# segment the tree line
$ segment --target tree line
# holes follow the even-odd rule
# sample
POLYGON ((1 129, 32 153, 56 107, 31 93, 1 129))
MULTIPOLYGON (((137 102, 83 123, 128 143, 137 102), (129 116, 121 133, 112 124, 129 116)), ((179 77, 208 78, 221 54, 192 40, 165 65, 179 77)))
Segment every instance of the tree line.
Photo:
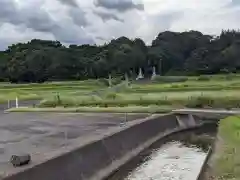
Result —
POLYGON ((136 77, 141 67, 145 76, 151 76, 153 67, 155 67, 158 74, 165 75, 195 75, 206 74, 229 73, 237 73, 240 69, 240 32, 233 30, 224 31, 218 36, 205 35, 199 31, 177 32, 172 32, 168 31, 159 33, 150 46, 147 46, 144 41, 138 38, 134 39, 130 39, 126 37, 121 37, 101 46, 93 45, 71 45, 67 47, 63 45, 58 41, 51 41, 34 39, 26 43, 19 43, 11 45, 4 51, 0 51, 0 80, 14 82, 43 82, 49 80, 79 80, 91 78, 106 78, 110 73, 113 77, 122 76, 127 73, 131 77, 136 77))

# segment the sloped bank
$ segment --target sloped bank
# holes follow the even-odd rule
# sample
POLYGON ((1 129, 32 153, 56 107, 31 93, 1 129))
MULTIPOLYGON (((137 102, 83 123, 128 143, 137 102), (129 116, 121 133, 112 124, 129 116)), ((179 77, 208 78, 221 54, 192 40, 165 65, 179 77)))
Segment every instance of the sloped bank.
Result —
POLYGON ((24 169, 20 172, 6 176, 4 180, 48 180, 58 179, 77 180, 75 179, 84 180, 100 180, 110 175, 114 171, 127 162, 153 143, 162 138, 172 133, 198 127, 202 125, 202 121, 196 117, 189 115, 181 115, 177 116, 173 114, 171 114, 164 116, 153 116, 149 118, 129 123, 123 127, 112 128, 110 131, 103 135, 95 137, 91 140, 85 143, 79 142, 79 145, 70 149, 63 149, 60 155, 38 165, 24 169))
POLYGON ((207 166, 207 169, 202 179, 205 180, 214 180, 223 179, 225 180, 240 179, 240 124, 240 117, 238 116, 233 116, 220 120, 217 138, 215 145, 213 149, 213 154, 207 166))

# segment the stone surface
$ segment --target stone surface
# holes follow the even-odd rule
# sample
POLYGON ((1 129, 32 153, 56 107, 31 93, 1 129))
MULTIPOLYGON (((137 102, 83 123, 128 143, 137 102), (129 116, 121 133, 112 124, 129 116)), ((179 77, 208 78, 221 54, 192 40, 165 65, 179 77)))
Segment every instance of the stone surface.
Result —
MULTIPOLYGON (((49 158, 44 155, 50 153, 51 153, 53 158, 61 148, 68 148, 74 145, 76 145, 74 140, 80 137, 84 138, 86 140, 92 136, 106 132, 110 128, 120 126, 120 124, 125 118, 125 114, 84 114, 62 113, 2 113, 0 115, 0 179, 8 174, 14 173, 22 168, 15 168, 8 162, 12 155, 26 153, 30 154, 32 158, 32 164, 36 164, 49 158)), ((129 121, 149 116, 145 114, 139 115, 134 114, 127 116, 129 121)))

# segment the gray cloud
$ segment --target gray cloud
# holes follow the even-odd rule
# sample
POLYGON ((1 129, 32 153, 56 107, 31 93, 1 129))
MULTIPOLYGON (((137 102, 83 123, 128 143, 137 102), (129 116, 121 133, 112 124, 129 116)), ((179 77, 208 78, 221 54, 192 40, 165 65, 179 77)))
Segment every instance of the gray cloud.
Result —
POLYGON ((99 36, 98 36, 96 37, 95 38, 102 41, 107 41, 107 39, 103 37, 99 36))
POLYGON ((63 4, 68 5, 73 7, 77 7, 78 5, 77 1, 75 0, 57 0, 63 4))
POLYGON ((182 6, 178 8, 178 3, 174 6, 166 0, 152 1, 142 0, 17 0, 0 0, 0 48, 14 43, 27 41, 31 38, 55 39, 60 41, 65 44, 77 44, 88 43, 92 44, 96 42, 101 43, 107 42, 114 37, 126 36, 131 38, 140 37, 145 41, 150 43, 159 32, 167 30, 176 31, 184 31, 189 29, 193 29, 212 34, 218 33, 223 29, 239 28, 239 23, 238 19, 240 0, 232 0, 232 2, 226 5, 230 0, 208 1, 212 3, 205 4, 196 8, 196 2, 190 1, 181 1, 182 6), (212 7, 217 7, 217 11, 212 11, 212 7), (213 27, 211 22, 215 22, 213 27))
POLYGON ((24 25, 28 28, 34 29, 34 30, 42 32, 46 32, 51 31, 51 29, 57 28, 58 26, 55 21, 51 19, 47 12, 39 8, 32 8, 34 7, 28 8, 20 9, 12 2, 14 1, 4 0, 0 0, 0 22, 4 23, 8 23, 16 25, 24 25))
POLYGON ((93 39, 93 38, 90 37, 86 35, 86 33, 81 29, 75 28, 71 28, 73 29, 67 30, 66 28, 60 27, 62 28, 56 29, 54 30, 53 34, 55 35, 56 39, 62 42, 69 44, 93 44, 95 43, 93 39))
POLYGON ((5 21, 12 23, 18 23, 19 21, 19 17, 16 15, 18 15, 17 10, 17 8, 14 2, 13 1, 5 0, 0 0, 0 22, 7 22, 5 21))
POLYGON ((71 17, 73 21, 76 25, 85 27, 86 26, 89 24, 87 20, 86 21, 85 13, 86 12, 82 11, 83 10, 77 7, 73 7, 69 9, 69 14, 71 17))
POLYGON ((180 11, 176 11, 174 12, 167 13, 163 14, 160 14, 157 16, 151 18, 154 23, 153 24, 159 23, 163 29, 169 29, 174 22, 179 20, 182 16, 183 18, 184 12, 180 11))
POLYGON ((21 17, 20 15, 19 23, 23 24, 29 28, 33 29, 37 31, 44 32, 50 32, 55 29, 59 28, 59 26, 48 14, 48 13, 42 10, 34 10, 36 9, 32 10, 24 11, 27 13, 23 13, 21 17))
POLYGON ((135 3, 131 0, 95 0, 94 2, 95 6, 99 7, 103 7, 107 9, 114 9, 119 11, 122 12, 133 9, 142 10, 144 10, 144 4, 139 3, 137 4, 135 3))
POLYGON ((56 0, 58 1, 62 4, 68 5, 69 7, 69 8, 68 12, 74 23, 79 26, 83 26, 84 27, 88 25, 88 23, 85 16, 85 12, 80 8, 76 0, 56 0))
POLYGON ((238 0, 233 0, 230 2, 230 6, 233 6, 240 5, 240 1, 238 0))
POLYGON ((116 15, 112 13, 107 12, 103 12, 94 10, 93 13, 101 18, 104 22, 112 19, 116 21, 123 22, 124 22, 124 20, 120 18, 116 15))
POLYGON ((58 40, 67 43, 72 43, 74 42, 79 44, 84 43, 88 43, 92 44, 94 43, 93 39, 86 35, 86 34, 80 27, 88 24, 83 11, 78 7, 72 7, 69 9, 69 13, 73 20, 73 22, 76 24, 70 23, 67 25, 62 22, 58 22, 52 19, 48 12, 41 8, 33 6, 28 6, 20 9, 12 0, 0 0, 0 28, 2 23, 8 23, 12 24, 16 26, 24 26, 31 29, 35 31, 41 32, 50 33, 58 40))

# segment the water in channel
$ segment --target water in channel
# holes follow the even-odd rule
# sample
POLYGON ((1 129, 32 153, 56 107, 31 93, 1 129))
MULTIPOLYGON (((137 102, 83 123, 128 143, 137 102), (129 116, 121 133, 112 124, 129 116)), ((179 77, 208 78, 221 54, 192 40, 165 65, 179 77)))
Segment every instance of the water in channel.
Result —
POLYGON ((210 145, 214 142, 215 132, 202 129, 198 129, 197 131, 190 131, 173 135, 168 137, 165 139, 157 142, 148 149, 143 152, 137 157, 130 162, 125 165, 112 175, 108 180, 196 180, 200 171, 200 169, 206 157, 210 145))

